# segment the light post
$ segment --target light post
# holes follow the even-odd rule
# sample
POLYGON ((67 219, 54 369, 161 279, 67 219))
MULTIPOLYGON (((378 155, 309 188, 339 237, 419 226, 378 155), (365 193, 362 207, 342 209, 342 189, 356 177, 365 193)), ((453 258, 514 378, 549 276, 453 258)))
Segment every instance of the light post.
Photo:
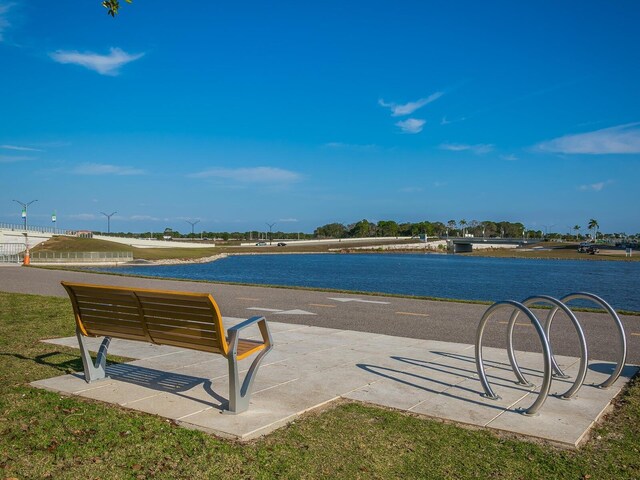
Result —
POLYGON ((269 241, 270 247, 272 244, 272 229, 273 227, 276 223, 275 222, 271 224, 267 223, 266 224, 269 228, 269 241))
POLYGON ((28 223, 27 217, 28 213, 28 206, 37 201, 39 201, 37 199, 26 203, 22 202, 18 200, 12 200, 15 202, 21 205, 22 207, 22 216, 24 224, 24 228, 25 232, 27 231, 28 223))
POLYGON ((190 224, 192 228, 192 237, 194 234, 194 226, 200 222, 200 220, 196 220, 195 222, 192 222, 188 220, 185 221, 190 224))
POLYGON ((545 225, 540 224, 545 228, 545 239, 548 235, 548 230, 557 224, 545 225))
POLYGON ((103 212, 99 212, 102 214, 107 217, 108 221, 108 232, 106 233, 110 234, 110 218, 118 212, 116 211, 115 211, 110 214, 107 214, 103 212))

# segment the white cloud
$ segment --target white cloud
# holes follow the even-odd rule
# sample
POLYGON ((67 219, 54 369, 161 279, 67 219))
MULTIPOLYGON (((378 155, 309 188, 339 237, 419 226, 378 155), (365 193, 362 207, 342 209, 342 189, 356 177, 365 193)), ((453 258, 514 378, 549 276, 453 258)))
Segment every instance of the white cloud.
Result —
POLYGON ((422 131, 424 125, 426 121, 422 119, 409 118, 409 119, 402 121, 397 122, 395 125, 401 129, 403 133, 416 134, 422 131))
POLYGON ((49 54, 54 61, 64 64, 74 64, 79 65, 103 75, 115 76, 119 74, 119 69, 123 66, 142 57, 145 53, 133 54, 129 54, 118 48, 111 48, 109 55, 102 55, 91 52, 82 53, 77 51, 67 51, 59 50, 49 54))
POLYGON ((266 184, 275 183, 279 184, 288 183, 292 183, 301 180, 302 175, 296 172, 273 167, 236 168, 236 169, 217 167, 189 175, 192 178, 217 178, 235 181, 242 183, 251 183, 266 184))
POLYGON ((282 218, 284 219, 279 219, 278 222, 283 223, 295 223, 299 221, 298 219, 294 218, 282 218))
POLYGON ((477 144, 473 145, 465 144, 454 144, 444 143, 439 146, 440 149, 457 152, 462 151, 470 151, 477 154, 485 154, 491 152, 494 148, 494 144, 477 144))
POLYGON ((354 150, 359 151, 366 151, 377 150, 379 147, 375 144, 351 144, 340 142, 331 142, 324 144, 324 147, 334 149, 354 150))
POLYGON ((589 184, 581 185, 578 188, 579 190, 584 191, 593 191, 597 192, 601 191, 606 187, 614 183, 611 179, 606 181, 598 182, 593 184, 589 184))
POLYGON ((516 155, 512 154, 502 154, 504 155, 500 155, 500 158, 507 161, 517 161, 518 159, 518 157, 516 155))
POLYGON ((71 173, 79 175, 116 175, 120 176, 135 175, 141 175, 146 173, 144 170, 131 167, 106 164, 89 163, 85 163, 74 168, 71 173))
POLYGON ((12 163, 24 161, 33 159, 33 157, 23 156, 22 156, 0 155, 0 163, 12 163))
POLYGON ((0 3, 0 42, 4 41, 3 40, 3 32, 12 26, 7 17, 8 11, 15 5, 12 3, 0 3))
POLYGON ((134 221, 160 221, 161 219, 157 217, 146 215, 133 215, 129 217, 129 220, 134 221))
POLYGON ((540 143, 536 146, 538 150, 549 152, 568 154, 590 154, 594 155, 603 154, 635 154, 640 153, 640 122, 636 122, 580 134, 571 134, 540 143))
POLYGON ((35 148, 19 146, 11 145, 0 145, 0 148, 9 150, 22 151, 42 152, 43 150, 35 148))
POLYGON ((379 105, 390 109, 392 117, 409 115, 426 105, 436 100, 442 96, 445 92, 436 92, 426 97, 413 102, 409 102, 405 104, 390 103, 386 103, 382 98, 377 101, 379 105))

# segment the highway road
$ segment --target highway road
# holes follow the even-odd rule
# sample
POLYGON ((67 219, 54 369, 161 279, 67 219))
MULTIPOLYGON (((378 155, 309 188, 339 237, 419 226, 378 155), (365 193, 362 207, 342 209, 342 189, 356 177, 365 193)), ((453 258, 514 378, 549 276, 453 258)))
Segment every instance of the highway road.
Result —
MULTIPOLYGON (((212 293, 224 316, 246 318, 256 315, 263 315, 271 321, 377 333, 405 337, 471 344, 475 342, 476 327, 488 305, 462 303, 293 289, 129 277, 94 273, 9 266, 1 266, 0 271, 0 291, 65 297, 66 293, 60 285, 61 280, 90 283, 212 293)), ((610 317, 606 314, 579 312, 578 317, 583 325, 591 359, 615 361, 619 351, 615 328, 610 317)), ((575 331, 564 315, 558 314, 551 333, 554 354, 579 356, 579 347, 575 331)), ((640 364, 640 316, 621 316, 627 333, 628 347, 628 363, 640 364)), ((494 316, 485 333, 485 346, 500 347, 506 346, 506 324, 510 312, 506 311, 494 316)), ((515 329, 515 345, 517 350, 540 351, 540 345, 535 331, 522 315, 515 329)), ((540 320, 545 319, 546 311, 538 311, 540 320)))

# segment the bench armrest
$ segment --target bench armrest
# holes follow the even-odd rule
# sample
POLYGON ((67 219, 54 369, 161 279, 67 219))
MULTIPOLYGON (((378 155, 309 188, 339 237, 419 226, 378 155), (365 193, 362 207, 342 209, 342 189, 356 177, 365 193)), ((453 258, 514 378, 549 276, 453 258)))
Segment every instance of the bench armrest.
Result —
POLYGON ((232 331, 239 331, 244 329, 260 321, 260 320, 264 320, 266 323, 266 320, 264 316, 254 316, 234 326, 227 329, 227 331, 230 335, 232 331))
POLYGON ((273 345, 273 341, 269 327, 264 316, 254 316, 232 327, 228 328, 227 332, 229 339, 229 346, 233 356, 236 354, 238 340, 240 331, 255 324, 258 325, 266 351, 269 351, 273 345))

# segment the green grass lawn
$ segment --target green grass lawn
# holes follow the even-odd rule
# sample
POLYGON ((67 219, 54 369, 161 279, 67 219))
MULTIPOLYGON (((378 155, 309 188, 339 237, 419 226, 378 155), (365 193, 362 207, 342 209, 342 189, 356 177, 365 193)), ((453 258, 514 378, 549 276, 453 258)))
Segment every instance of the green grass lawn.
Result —
POLYGON ((245 444, 222 440, 206 434, 181 428, 161 418, 89 400, 67 397, 30 387, 28 382, 83 369, 77 350, 41 343, 41 339, 74 335, 73 313, 67 299, 0 293, 0 478, 137 478, 141 479, 160 478, 262 478, 399 478, 442 479, 483 478, 516 479, 560 478, 579 479, 640 479, 640 382, 637 378, 627 387, 614 410, 594 432, 593 438, 578 451, 569 451, 495 434, 489 431, 471 429, 388 410, 352 403, 342 403, 318 413, 312 413, 262 439, 245 444))

